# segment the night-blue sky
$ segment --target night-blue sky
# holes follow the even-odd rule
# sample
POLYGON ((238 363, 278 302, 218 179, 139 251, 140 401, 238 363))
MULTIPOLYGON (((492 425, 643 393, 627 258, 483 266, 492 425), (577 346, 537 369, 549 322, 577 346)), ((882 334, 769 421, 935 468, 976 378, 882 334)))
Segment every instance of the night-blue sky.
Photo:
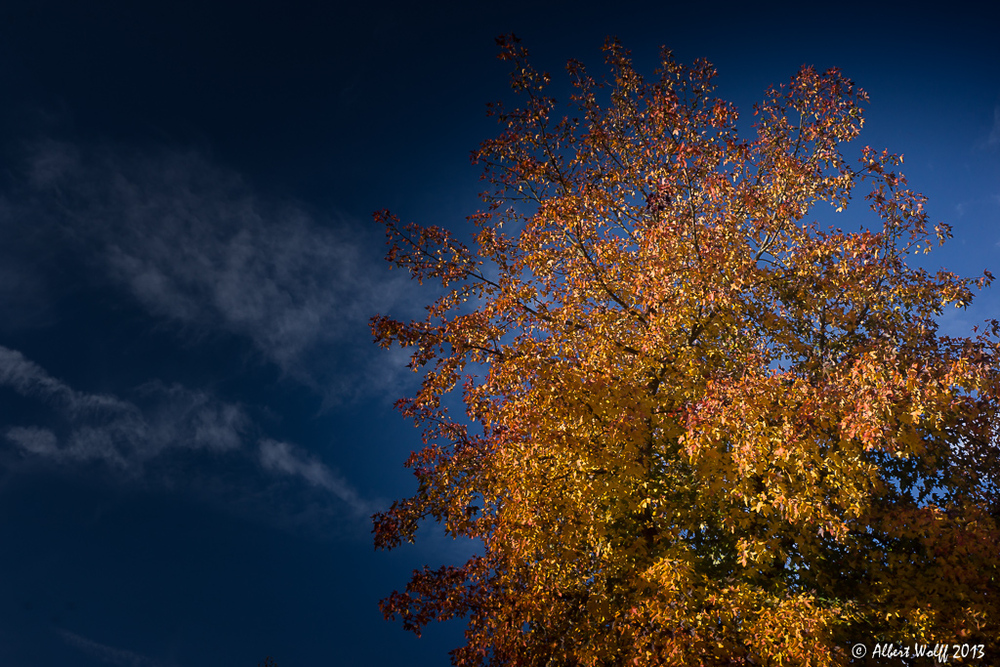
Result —
MULTIPOLYGON (((577 58, 601 73, 600 44, 613 33, 630 49, 640 70, 652 72, 661 43, 685 63, 704 56, 719 68, 719 94, 747 112, 768 85, 787 81, 803 63, 839 67, 872 97, 858 142, 903 153, 911 187, 928 195, 930 216, 954 225, 954 241, 919 261, 971 275, 1000 270, 1000 40, 985 3, 939 3, 931 10, 912 3, 676 4, 474 3, 34 2, 0 3, 0 586, 0 666, 251 667, 272 654, 280 667, 331 665, 445 665, 462 632, 459 622, 431 629, 419 640, 382 619, 376 604, 420 566, 462 562, 475 545, 454 543, 429 526, 414 546, 374 553, 369 515, 416 487, 402 461, 420 445, 418 434, 391 406, 416 386, 402 353, 377 350, 366 325, 371 315, 417 316, 429 295, 384 264, 383 236, 370 213, 387 206, 403 218, 462 230, 483 185, 468 153, 497 131, 484 103, 508 96, 506 67, 495 59, 494 37, 513 30, 559 85, 565 59, 577 58)), ((943 316, 942 332, 963 335, 975 322, 1000 315, 996 287, 968 309, 943 316)))

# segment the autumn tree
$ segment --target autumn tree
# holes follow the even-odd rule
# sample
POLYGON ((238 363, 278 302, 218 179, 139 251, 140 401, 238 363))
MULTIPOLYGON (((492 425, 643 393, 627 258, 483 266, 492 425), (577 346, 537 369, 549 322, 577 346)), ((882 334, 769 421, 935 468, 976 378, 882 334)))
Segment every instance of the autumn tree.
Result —
POLYGON ((472 154, 490 184, 469 245, 450 229, 404 224, 385 210, 375 215, 390 235, 389 262, 443 288, 423 319, 407 323, 377 315, 371 325, 378 343, 411 348, 411 369, 424 375, 420 391, 398 407, 423 428, 425 447, 407 460, 420 483, 416 494, 374 517, 376 548, 412 541, 420 522, 433 517, 450 535, 480 539, 483 552, 463 565, 416 571, 408 586, 380 603, 384 613, 415 632, 436 619, 467 618, 466 645, 451 652, 455 665, 848 665, 853 643, 980 643, 992 661, 1000 650, 997 323, 962 339, 938 335, 936 318, 948 306, 965 307, 992 275, 971 279, 910 267, 906 258, 945 241, 950 228, 929 223, 924 198, 907 187, 897 155, 865 147, 849 160, 844 149, 860 133, 865 93, 834 68, 822 74, 807 66, 754 107, 753 138, 738 136, 736 107, 715 97, 711 64, 679 65, 665 49, 654 79, 641 77, 617 40, 604 46, 611 77, 599 83, 575 60, 566 66, 574 90, 565 114, 547 92, 550 77, 533 69, 516 37, 498 39, 520 107, 490 106, 503 131, 472 154), (850 214, 854 232, 820 223, 850 214), (448 412, 461 398, 466 415, 448 412))

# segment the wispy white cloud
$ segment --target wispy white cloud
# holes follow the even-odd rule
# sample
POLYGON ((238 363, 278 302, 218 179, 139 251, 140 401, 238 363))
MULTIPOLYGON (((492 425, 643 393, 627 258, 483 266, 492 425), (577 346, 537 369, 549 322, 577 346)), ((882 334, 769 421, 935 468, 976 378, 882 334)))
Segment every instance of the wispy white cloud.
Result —
POLYGON ((0 345, 0 385, 28 398, 36 399, 53 409, 55 420, 45 427, 34 425, 15 425, 0 429, 0 434, 24 455, 65 465, 95 460, 133 477, 142 475, 148 462, 160 456, 177 450, 203 450, 221 453, 241 453, 270 473, 291 478, 327 492, 345 504, 357 515, 369 515, 374 507, 348 481, 314 456, 295 445, 258 436, 259 430, 241 405, 220 401, 206 392, 152 381, 136 389, 148 406, 140 408, 137 404, 114 396, 81 392, 52 376, 18 351, 0 345), (257 448, 248 448, 244 444, 257 441, 257 448))
POLYGON ((20 448, 29 453, 50 458, 60 458, 62 453, 58 445, 58 440, 55 434, 47 429, 32 426, 30 427, 12 427, 7 429, 6 436, 10 441, 20 446, 20 448))
POLYGON ((986 136, 977 140, 974 146, 974 150, 988 150, 995 149, 1000 146, 1000 104, 994 106, 992 124, 986 136))
MULTIPOLYGON (((66 290, 128 293, 150 318, 151 326, 174 323, 177 332, 193 345, 204 336, 238 336, 251 343, 263 360, 316 391, 328 405, 362 396, 397 395, 416 378, 405 370, 406 351, 383 352, 371 343, 367 322, 375 312, 414 317, 421 307, 407 274, 386 271, 379 231, 362 222, 318 213, 304 206, 257 193, 240 176, 193 151, 130 152, 115 148, 40 140, 31 147, 24 168, 5 182, 0 197, 0 259, 10 275, 0 272, 0 291, 21 289, 28 274, 6 260, 24 255, 35 268, 36 293, 67 294, 66 290)), ((0 445, 24 461, 47 461, 68 466, 90 461, 135 478, 173 475, 174 463, 189 459, 167 453, 197 450, 227 453, 253 468, 330 494, 335 514, 346 504, 357 513, 368 513, 371 505, 343 478, 303 448, 264 437, 243 406, 191 388, 154 382, 134 390, 112 394, 82 391, 53 376, 15 350, 0 346, 0 386, 48 406, 49 416, 0 424, 0 445)))
POLYGON ((294 446, 287 443, 265 438, 259 442, 259 457, 261 464, 265 469, 303 479, 311 485, 329 491, 346 503, 359 515, 368 515, 374 511, 374 505, 368 501, 361 498, 354 488, 343 478, 314 457, 294 446))
POLYGON ((160 667, 162 664, 136 652, 99 643, 77 634, 64 630, 57 630, 58 634, 65 642, 107 664, 123 667, 160 667))
POLYGON ((206 393, 177 386, 166 387, 154 382, 142 388, 142 392, 155 398, 155 407, 145 412, 132 403, 113 396, 80 392, 48 374, 45 370, 15 350, 0 346, 0 384, 23 396, 40 400, 53 408, 65 434, 60 439, 52 429, 33 426, 9 426, 3 435, 27 453, 64 463, 75 461, 98 460, 117 468, 135 473, 140 472, 144 463, 168 449, 179 448, 224 451, 238 448, 251 422, 240 405, 221 402, 206 393))
POLYGON ((296 203, 267 200, 255 194, 238 175, 219 167, 194 152, 166 152, 153 155, 127 155, 120 151, 90 150, 50 141, 36 145, 25 178, 37 201, 49 207, 51 216, 71 221, 64 229, 83 246, 91 246, 102 270, 133 295, 151 314, 203 331, 225 331, 249 338, 262 355, 288 374, 340 398, 381 390, 369 378, 385 376, 384 372, 369 373, 356 362, 368 360, 370 366, 388 362, 371 344, 366 322, 373 313, 412 309, 411 284, 405 275, 388 272, 381 258, 376 230, 366 231, 363 222, 334 218, 323 219, 296 203))
POLYGON ((73 416, 106 412, 111 413, 129 411, 132 406, 112 396, 77 392, 64 383, 52 377, 36 364, 27 359, 18 351, 0 346, 0 386, 8 386, 24 396, 41 399, 59 405, 73 416))

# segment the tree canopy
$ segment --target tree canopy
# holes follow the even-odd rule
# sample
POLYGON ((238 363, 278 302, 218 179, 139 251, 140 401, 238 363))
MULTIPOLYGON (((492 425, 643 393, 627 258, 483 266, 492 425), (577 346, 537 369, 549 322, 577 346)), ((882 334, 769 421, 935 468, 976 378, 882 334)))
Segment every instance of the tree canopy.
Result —
POLYGON ((480 539, 483 552, 462 565, 416 571, 406 589, 382 600, 382 612, 417 633, 433 620, 467 618, 466 644, 451 653, 455 665, 848 665, 854 643, 981 643, 988 655, 1000 650, 998 451, 998 328, 996 321, 962 339, 939 335, 936 318, 948 306, 965 307, 992 276, 972 279, 910 267, 906 256, 926 252, 951 236, 948 225, 929 223, 925 198, 907 187, 898 155, 865 147, 856 161, 844 152, 861 131, 866 94, 835 68, 822 73, 806 66, 754 107, 753 138, 738 136, 736 107, 716 97, 710 63, 679 64, 665 48, 654 77, 643 78, 616 39, 604 45, 610 77, 599 83, 575 60, 566 66, 574 90, 565 108, 547 94, 551 77, 532 68, 517 38, 497 39, 522 105, 490 105, 503 130, 472 154, 489 184, 470 245, 446 227, 404 224, 386 210, 375 214, 389 234, 389 262, 443 288, 422 320, 371 319, 377 343, 411 348, 411 368, 423 376, 420 392, 397 405, 423 429, 425 447, 407 460, 419 481, 417 492, 374 517, 377 549, 412 541, 420 522, 433 517, 450 535, 480 539), (855 232, 819 222, 850 215, 855 232), (466 415, 449 413, 449 395, 462 399, 466 415))

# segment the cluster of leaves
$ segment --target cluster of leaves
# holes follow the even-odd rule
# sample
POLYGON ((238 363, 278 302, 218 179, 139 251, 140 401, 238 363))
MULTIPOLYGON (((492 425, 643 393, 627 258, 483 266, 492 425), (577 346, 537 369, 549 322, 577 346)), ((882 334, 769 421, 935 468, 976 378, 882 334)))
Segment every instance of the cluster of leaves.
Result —
POLYGON ((550 77, 533 69, 514 36, 497 40, 524 103, 519 109, 491 106, 504 131, 473 154, 489 183, 472 250, 446 229, 402 224, 385 210, 375 215, 388 229, 391 262, 445 288, 423 320, 406 323, 378 315, 371 322, 378 343, 412 348, 412 370, 424 373, 421 390, 398 407, 424 429, 425 447, 407 461, 419 480, 418 492, 375 517, 375 546, 388 549, 413 539, 419 522, 432 516, 452 535, 480 539, 485 551, 460 567, 426 568, 381 604, 384 614, 416 632, 433 620, 467 617, 467 644, 451 653, 455 665, 846 665, 854 641, 978 641, 1000 652, 998 450, 998 324, 968 340, 938 336, 935 318, 947 305, 965 306, 992 275, 973 280, 908 267, 906 255, 926 251, 951 235, 946 225, 929 226, 924 198, 907 187, 898 156, 865 148, 854 166, 841 149, 860 133, 865 94, 834 68, 822 74, 806 66, 755 108, 755 139, 738 137, 736 108, 714 96, 713 67, 703 60, 683 67, 665 49, 654 82, 644 80, 616 40, 604 46, 612 78, 598 84, 577 61, 566 66, 574 87, 570 115, 558 117, 556 101, 545 94, 550 77), (810 216, 818 202, 843 211, 860 185, 877 221, 852 232, 822 226, 810 216), (451 416, 442 398, 460 392, 467 415, 451 416))

